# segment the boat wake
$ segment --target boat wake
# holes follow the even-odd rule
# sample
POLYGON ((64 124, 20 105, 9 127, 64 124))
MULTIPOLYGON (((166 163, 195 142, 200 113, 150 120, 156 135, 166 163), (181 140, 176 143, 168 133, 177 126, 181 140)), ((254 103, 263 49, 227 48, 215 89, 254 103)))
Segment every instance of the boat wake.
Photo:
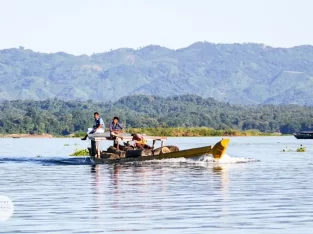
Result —
POLYGON ((158 163, 173 163, 173 164, 177 163, 196 164, 214 164, 212 165, 219 164, 230 164, 245 163, 256 162, 260 161, 252 158, 236 157, 232 157, 226 154, 225 154, 222 159, 218 160, 213 158, 212 155, 203 155, 198 157, 190 158, 175 158, 171 159, 153 160, 140 162, 143 163, 147 162, 158 163))
MULTIPOLYGON (((218 160, 214 159, 211 155, 203 155, 199 157, 189 158, 177 158, 157 160, 157 159, 153 160, 143 161, 134 161, 129 164, 145 164, 149 163, 158 164, 186 164, 190 165, 194 164, 199 165, 210 165, 233 164, 255 162, 260 161, 252 158, 236 157, 232 157, 226 154, 225 154, 222 159, 218 160)), ((51 165, 93 165, 89 157, 30 157, 5 157, 0 159, 0 164, 5 163, 31 163, 48 166, 51 165)))
POLYGON ((90 165, 92 164, 89 158, 90 157, 75 157, 71 158, 67 157, 3 157, 5 158, 0 158, 0 163, 31 163, 43 165, 90 165))

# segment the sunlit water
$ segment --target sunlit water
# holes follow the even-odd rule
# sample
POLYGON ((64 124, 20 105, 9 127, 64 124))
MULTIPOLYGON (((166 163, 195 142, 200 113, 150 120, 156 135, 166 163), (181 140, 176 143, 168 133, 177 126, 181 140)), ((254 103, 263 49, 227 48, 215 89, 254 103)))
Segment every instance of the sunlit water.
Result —
MULTIPOLYGON (((0 195, 5 195, 11 198, 15 208, 13 216, 7 221, 0 221, 0 233, 107 233, 112 232, 135 233, 269 233, 313 233, 313 140, 298 140, 293 137, 239 137, 231 139, 227 153, 221 162, 217 162, 207 155, 194 159, 171 159, 138 163, 92 166, 87 158, 75 158, 67 156, 77 148, 85 148, 89 144, 78 139, 0 139, 0 195), (280 152, 287 147, 294 150, 301 144, 307 147, 307 153, 292 152, 280 152)), ((178 145, 181 149, 204 146, 216 143, 222 138, 170 138, 168 144, 178 145)))

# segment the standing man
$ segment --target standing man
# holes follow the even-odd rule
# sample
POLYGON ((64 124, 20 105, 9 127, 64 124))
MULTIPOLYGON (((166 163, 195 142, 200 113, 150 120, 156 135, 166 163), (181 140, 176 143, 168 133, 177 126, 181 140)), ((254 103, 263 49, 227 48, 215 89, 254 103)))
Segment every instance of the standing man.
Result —
POLYGON ((86 140, 88 136, 88 134, 100 133, 104 133, 104 128, 105 130, 103 119, 100 117, 98 112, 95 112, 94 115, 95 123, 92 129, 88 128, 87 134, 86 134, 84 138, 80 139, 82 140, 86 140))

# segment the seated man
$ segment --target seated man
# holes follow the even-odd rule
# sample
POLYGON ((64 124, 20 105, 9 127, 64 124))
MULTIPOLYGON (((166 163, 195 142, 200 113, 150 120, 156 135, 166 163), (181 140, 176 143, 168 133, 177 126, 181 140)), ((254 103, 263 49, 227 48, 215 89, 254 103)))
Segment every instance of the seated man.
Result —
MULTIPOLYGON (((118 150, 119 148, 119 143, 120 143, 118 139, 117 138, 118 134, 123 132, 123 126, 119 123, 119 119, 118 117, 114 117, 112 123, 110 123, 109 127, 111 139, 112 137, 115 141, 114 142, 114 148, 115 146, 118 150)), ((119 138, 123 139, 122 137, 119 138)))
POLYGON ((110 132, 111 137, 118 135, 120 133, 122 133, 124 128, 123 127, 119 122, 119 118, 118 117, 114 117, 112 123, 111 122, 109 126, 110 132))
POLYGON ((94 115, 95 123, 93 127, 94 128, 88 128, 88 129, 87 133, 84 138, 80 139, 82 140, 86 140, 88 136, 88 134, 100 133, 104 133, 104 123, 102 118, 100 117, 98 112, 95 112, 94 115))
POLYGON ((132 139, 134 148, 135 147, 141 149, 151 149, 153 148, 146 144, 147 142, 143 137, 142 135, 138 134, 132 134, 133 138, 132 139))

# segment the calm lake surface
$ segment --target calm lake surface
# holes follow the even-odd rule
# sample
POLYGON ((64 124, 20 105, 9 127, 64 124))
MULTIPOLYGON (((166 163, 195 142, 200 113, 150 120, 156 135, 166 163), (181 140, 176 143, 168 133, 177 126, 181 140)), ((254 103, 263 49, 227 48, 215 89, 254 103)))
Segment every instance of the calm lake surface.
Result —
MULTIPOLYGON (((87 158, 68 157, 77 148, 86 148, 88 144, 77 139, 8 139, 0 138, 0 194, 8 197, 14 202, 14 214, 8 221, 0 221, 0 233, 173 233, 313 233, 313 140, 298 140, 293 137, 231 137, 227 155, 220 163, 214 162, 210 156, 204 156, 194 160, 176 159, 141 163, 91 166, 87 158), (280 152, 287 147, 296 150, 301 144, 307 147, 307 153, 292 152, 280 152)), ((170 138, 167 143, 177 145, 182 149, 214 144, 222 138, 170 138)), ((103 142, 102 147, 109 146, 103 142)))

